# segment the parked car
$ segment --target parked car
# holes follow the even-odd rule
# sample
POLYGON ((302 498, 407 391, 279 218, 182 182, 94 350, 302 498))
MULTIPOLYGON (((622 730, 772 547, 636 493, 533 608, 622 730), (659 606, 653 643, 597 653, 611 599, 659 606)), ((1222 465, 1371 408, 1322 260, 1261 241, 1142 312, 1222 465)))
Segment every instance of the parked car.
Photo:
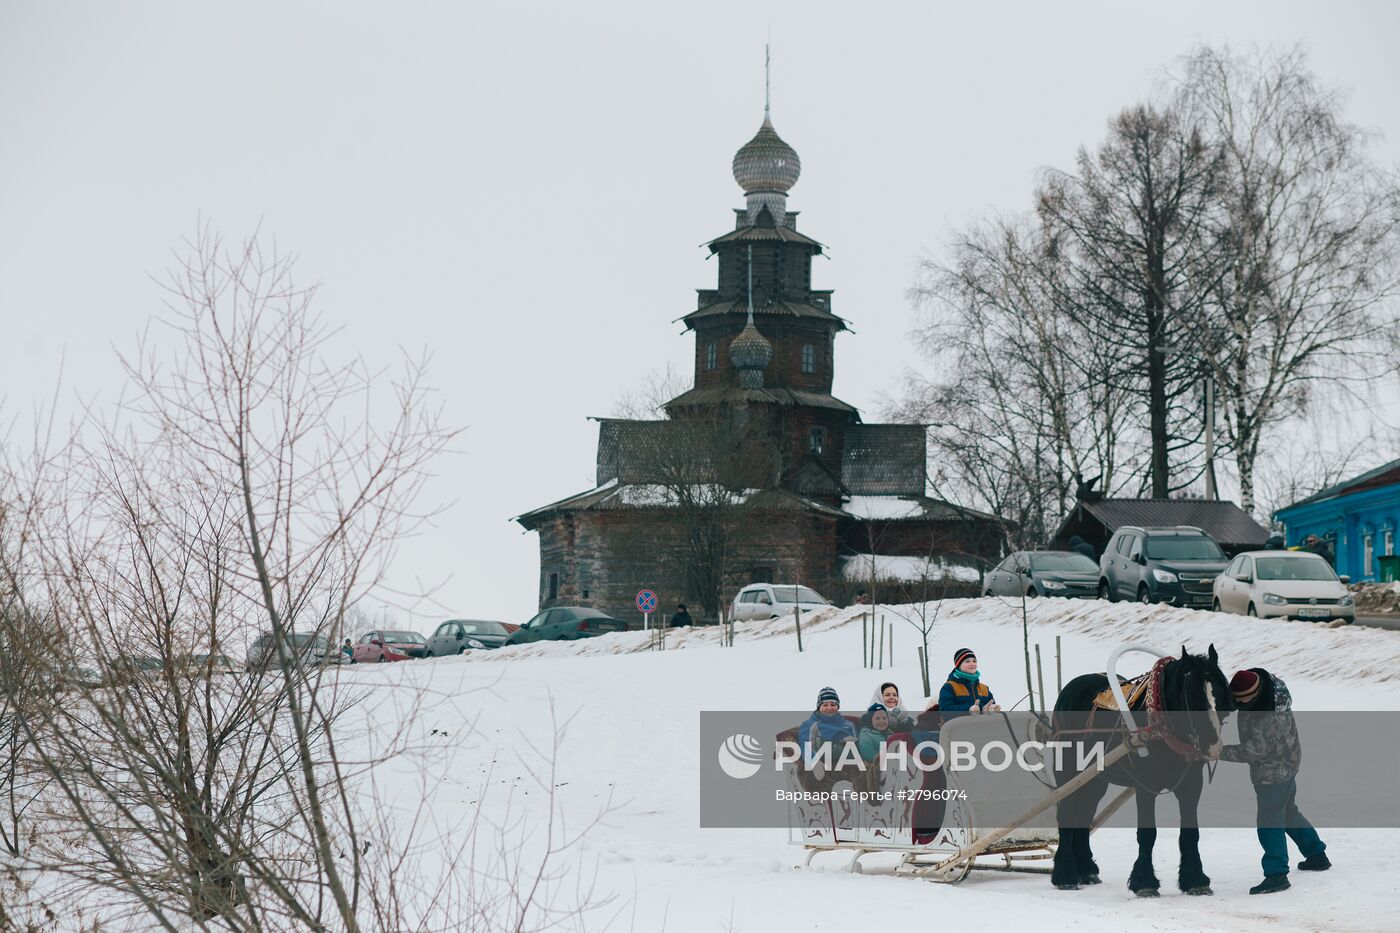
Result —
POLYGON ((496 649, 505 644, 511 633, 520 627, 496 621, 457 619, 442 623, 428 639, 425 650, 425 657, 447 656, 459 654, 469 650, 496 649))
POLYGON ((378 663, 408 660, 413 657, 421 657, 427 642, 422 635, 416 632, 399 630, 375 630, 365 634, 353 646, 350 663, 378 663))
POLYGON ((234 663, 228 656, 221 654, 205 654, 184 655, 179 658, 180 663, 192 672, 198 672, 207 671, 213 674, 232 674, 238 672, 234 663))
POLYGON ((983 596, 1051 596, 1092 598, 1098 595, 1099 564, 1083 554, 1075 551, 1016 551, 983 576, 983 596))
POLYGON ((1127 599, 1147 603, 1163 602, 1178 606, 1205 608, 1212 606, 1214 581, 1230 562, 1217 543, 1201 529, 1189 526, 1151 527, 1125 526, 1118 529, 1108 543, 1100 562, 1099 597, 1110 600, 1127 599))
MULTIPOLYGON (((318 665, 340 663, 340 653, 332 649, 326 637, 320 635, 304 634, 290 634, 286 640, 288 648, 294 653, 300 656, 303 664, 318 665)), ((250 672, 261 670, 278 658, 272 632, 265 632, 257 637, 249 647, 245 661, 245 669, 250 672)))
POLYGON ((730 609, 730 619, 734 621, 765 620, 783 615, 791 615, 795 607, 803 611, 827 607, 830 603, 812 588, 796 584, 755 583, 742 588, 736 595, 730 609))
POLYGON ((1349 623, 1355 619, 1354 600, 1345 585, 1350 578, 1339 577, 1325 558, 1313 553, 1281 550, 1247 552, 1237 555, 1214 583, 1214 610, 1267 618, 1278 617, 1312 620, 1344 619, 1349 623))
POLYGON ((627 624, 596 609, 585 607, 556 607, 542 611, 510 635, 503 644, 512 645, 544 640, 574 640, 627 629, 627 624))

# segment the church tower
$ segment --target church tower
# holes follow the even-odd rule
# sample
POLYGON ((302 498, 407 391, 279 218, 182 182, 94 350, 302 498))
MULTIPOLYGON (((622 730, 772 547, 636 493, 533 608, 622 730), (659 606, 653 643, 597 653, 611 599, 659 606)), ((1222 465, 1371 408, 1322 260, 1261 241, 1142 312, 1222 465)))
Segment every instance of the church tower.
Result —
POLYGON ((732 162, 733 175, 745 197, 745 206, 734 210, 734 229, 706 244, 718 261, 716 288, 697 290, 697 309, 682 319, 695 336, 694 387, 666 404, 672 418, 685 418, 688 412, 720 408, 766 408, 781 433, 781 486, 800 493, 839 500, 842 451, 847 428, 860 420, 855 408, 832 396, 835 336, 847 326, 831 309, 831 291, 812 289, 811 260, 822 253, 822 244, 797 230, 798 213, 787 209, 788 193, 800 177, 801 161, 796 151, 777 134, 767 106, 758 132, 736 152, 732 162))

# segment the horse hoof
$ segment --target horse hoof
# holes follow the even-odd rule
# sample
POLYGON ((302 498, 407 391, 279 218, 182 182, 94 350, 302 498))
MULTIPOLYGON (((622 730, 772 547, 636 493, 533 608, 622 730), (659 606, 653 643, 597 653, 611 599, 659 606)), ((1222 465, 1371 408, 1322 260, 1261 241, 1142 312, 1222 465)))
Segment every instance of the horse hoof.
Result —
POLYGON ((1074 883, 1066 884, 1058 884, 1058 883, 1053 886, 1059 890, 1070 891, 1079 890, 1079 885, 1074 883))
POLYGON ((1208 886, 1198 886, 1192 888, 1186 889, 1184 893, 1191 896, 1213 896, 1213 890, 1208 886))
POLYGON ((1096 873, 1091 875, 1082 876, 1082 881, 1084 884, 1093 885, 1101 884, 1101 877, 1096 873))
POLYGON ((1154 898, 1159 897, 1159 890, 1155 888, 1144 888, 1135 891, 1136 896, 1140 898, 1154 898))

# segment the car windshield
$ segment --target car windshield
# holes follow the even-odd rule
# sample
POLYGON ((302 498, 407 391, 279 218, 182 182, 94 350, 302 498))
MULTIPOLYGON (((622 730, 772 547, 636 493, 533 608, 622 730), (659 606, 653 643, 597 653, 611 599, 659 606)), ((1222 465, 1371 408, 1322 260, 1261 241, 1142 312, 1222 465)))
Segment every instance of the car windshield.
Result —
POLYGON ((400 644, 420 644, 424 643, 423 637, 419 634, 415 632, 397 631, 386 631, 383 634, 385 642, 400 644))
POLYGON ((298 648, 304 648, 309 646, 319 648, 324 648, 327 643, 326 638, 322 636, 309 634, 293 634, 288 637, 289 643, 298 648))
POLYGON ((1262 557, 1255 559, 1256 577, 1260 580, 1283 581, 1289 580, 1306 581, 1337 581, 1337 576, 1325 560, 1319 558, 1299 557, 1262 557))
POLYGON ((1166 560, 1224 560, 1224 554, 1212 539, 1203 535, 1149 535, 1146 544, 1146 556, 1153 559, 1166 560))
POLYGON ((1036 571, 1095 572, 1099 569, 1099 565, 1082 553, 1072 552, 1045 552, 1034 554, 1031 559, 1031 569, 1036 571))
POLYGON ((773 588, 775 596, 778 602, 787 604, 804 603, 827 604, 826 600, 814 590, 804 586, 780 585, 774 585, 773 588))
POLYGON ((472 634, 505 634, 505 629, 502 623, 493 621, 466 621, 460 624, 466 632, 472 634))

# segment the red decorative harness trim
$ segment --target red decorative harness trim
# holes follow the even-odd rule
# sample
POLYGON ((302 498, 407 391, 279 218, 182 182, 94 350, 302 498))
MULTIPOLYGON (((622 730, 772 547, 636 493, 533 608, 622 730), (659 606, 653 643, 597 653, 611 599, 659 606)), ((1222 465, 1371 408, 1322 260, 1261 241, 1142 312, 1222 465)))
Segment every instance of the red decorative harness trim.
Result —
POLYGON ((1164 703, 1163 679, 1166 666, 1174 659, 1170 657, 1164 657, 1156 661, 1149 672, 1149 681, 1145 704, 1148 715, 1148 724, 1138 732, 1144 740, 1160 740, 1175 752, 1189 759, 1198 757, 1199 753, 1192 745, 1180 739, 1170 731, 1164 703))

